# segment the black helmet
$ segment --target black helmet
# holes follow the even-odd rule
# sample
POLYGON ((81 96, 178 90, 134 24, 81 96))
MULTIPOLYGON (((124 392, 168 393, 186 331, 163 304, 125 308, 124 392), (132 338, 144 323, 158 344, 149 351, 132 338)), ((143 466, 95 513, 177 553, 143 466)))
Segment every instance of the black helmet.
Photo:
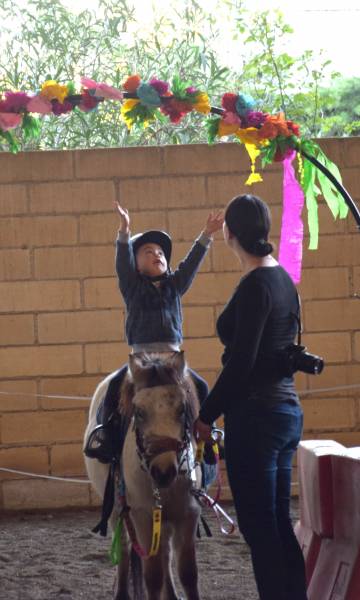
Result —
POLYGON ((169 264, 171 257, 172 246, 172 242, 170 236, 166 232, 158 230, 150 230, 143 233, 137 234, 131 237, 130 242, 131 242, 134 254, 135 254, 141 246, 147 243, 153 243, 159 245, 163 251, 168 264, 169 264))

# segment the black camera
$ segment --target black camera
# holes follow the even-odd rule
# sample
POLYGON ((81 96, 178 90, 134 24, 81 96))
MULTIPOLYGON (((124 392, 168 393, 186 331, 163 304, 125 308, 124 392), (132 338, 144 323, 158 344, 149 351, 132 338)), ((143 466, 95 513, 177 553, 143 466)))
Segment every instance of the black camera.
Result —
POLYGON ((321 373, 324 367, 324 359, 306 351, 306 347, 298 344, 289 344, 281 353, 281 357, 282 369, 285 375, 291 377, 295 372, 299 371, 311 374, 317 375, 321 373))

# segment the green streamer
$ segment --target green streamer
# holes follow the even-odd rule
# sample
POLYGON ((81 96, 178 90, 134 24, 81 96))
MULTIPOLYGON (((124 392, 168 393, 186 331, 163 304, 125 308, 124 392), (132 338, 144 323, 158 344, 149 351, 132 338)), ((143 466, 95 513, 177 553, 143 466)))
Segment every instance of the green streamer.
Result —
POLYGON ((316 175, 316 167, 308 160, 304 159, 304 173, 302 185, 306 199, 306 203, 308 215, 308 223, 310 238, 309 245, 309 249, 314 250, 318 248, 319 227, 317 195, 321 192, 315 183, 316 175))
POLYGON ((213 144, 215 140, 218 131, 219 123, 221 119, 221 118, 217 116, 215 117, 211 117, 207 119, 205 123, 207 130, 207 136, 208 142, 209 144, 213 144))
POLYGON ((25 112, 21 126, 24 133, 25 140, 27 141, 38 138, 40 134, 41 130, 41 125, 39 119, 36 118, 25 112))
POLYGON ((9 150, 14 154, 16 154, 20 149, 20 147, 15 138, 10 131, 6 131, 6 132, 0 129, 0 138, 6 139, 5 140, 9 146, 9 150))
POLYGON ((109 551, 109 555, 111 562, 113 566, 120 564, 122 559, 122 545, 121 543, 123 526, 123 522, 122 518, 119 518, 112 537, 112 542, 111 547, 109 551))
MULTIPOLYGON (((335 187, 333 183, 319 170, 318 176, 324 198, 328 205, 335 219, 338 217, 342 219, 347 217, 349 209, 343 197, 335 187), (335 205, 336 202, 336 215, 334 212, 331 205, 335 205)), ((319 154, 318 158, 339 182, 342 183, 342 180, 340 172, 337 166, 325 155, 321 149, 319 149, 319 154)))

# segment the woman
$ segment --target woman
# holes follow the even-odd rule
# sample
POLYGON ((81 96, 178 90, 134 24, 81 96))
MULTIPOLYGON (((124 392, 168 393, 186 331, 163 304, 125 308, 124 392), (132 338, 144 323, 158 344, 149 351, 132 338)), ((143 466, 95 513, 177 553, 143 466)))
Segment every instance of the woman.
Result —
POLYGON ((294 341, 297 330, 298 300, 296 288, 288 275, 271 255, 273 248, 268 241, 271 219, 268 207, 259 197, 244 195, 233 199, 226 209, 223 229, 225 242, 238 258, 242 268, 242 278, 219 318, 217 324, 218 335, 225 347, 222 359, 223 369, 201 410, 195 426, 195 433, 198 439, 209 440, 212 422, 224 413, 225 431, 225 454, 228 476, 234 500, 240 530, 250 547, 254 572, 261 600, 306 600, 305 568, 302 553, 294 534, 289 515, 292 459, 302 433, 302 411, 294 387, 293 378, 285 377, 282 371, 281 350, 294 341))

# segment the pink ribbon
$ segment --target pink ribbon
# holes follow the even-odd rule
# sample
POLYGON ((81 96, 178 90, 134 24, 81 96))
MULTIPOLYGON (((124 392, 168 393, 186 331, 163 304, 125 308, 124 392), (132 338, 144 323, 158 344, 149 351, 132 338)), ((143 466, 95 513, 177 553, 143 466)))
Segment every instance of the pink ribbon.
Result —
POLYGON ((301 216, 304 204, 304 193, 298 181, 297 181, 292 163, 297 152, 293 151, 283 160, 283 209, 279 253, 279 262, 289 274, 295 284, 299 283, 301 279, 302 254, 303 232, 303 224, 301 216))

